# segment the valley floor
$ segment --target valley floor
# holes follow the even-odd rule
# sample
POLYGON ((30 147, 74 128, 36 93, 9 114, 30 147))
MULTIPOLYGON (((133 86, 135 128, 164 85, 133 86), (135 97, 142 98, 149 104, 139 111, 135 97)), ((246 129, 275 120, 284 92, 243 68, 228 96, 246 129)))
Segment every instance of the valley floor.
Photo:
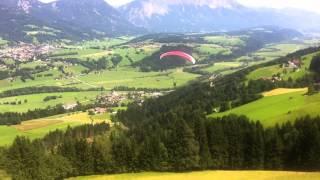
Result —
POLYGON ((82 177, 72 178, 69 180, 130 180, 141 180, 139 179, 148 180, 164 180, 162 179, 171 180, 195 180, 199 179, 204 180, 210 180, 214 179, 221 180, 316 180, 320 179, 320 173, 291 172, 279 171, 204 171, 202 172, 178 173, 142 173, 132 174, 110 175, 103 175, 82 177))

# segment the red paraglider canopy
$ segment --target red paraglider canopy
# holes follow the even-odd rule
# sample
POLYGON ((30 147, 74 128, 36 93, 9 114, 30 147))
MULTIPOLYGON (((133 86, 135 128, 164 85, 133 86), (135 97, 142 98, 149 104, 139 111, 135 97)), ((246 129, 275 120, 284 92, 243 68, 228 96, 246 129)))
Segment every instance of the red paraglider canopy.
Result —
POLYGON ((184 52, 180 51, 172 51, 164 53, 160 56, 160 59, 162 59, 169 56, 177 56, 182 58, 192 63, 193 64, 197 63, 196 62, 194 58, 190 55, 184 52))

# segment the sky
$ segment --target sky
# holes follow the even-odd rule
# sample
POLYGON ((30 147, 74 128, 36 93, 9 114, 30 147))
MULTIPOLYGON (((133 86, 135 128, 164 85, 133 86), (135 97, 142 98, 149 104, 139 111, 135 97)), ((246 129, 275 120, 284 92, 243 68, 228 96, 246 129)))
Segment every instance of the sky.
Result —
MULTIPOLYGON (((281 9, 282 8, 295 8, 302 9, 315 12, 320 13, 320 0, 237 0, 244 5, 252 7, 269 7, 281 9)), ((133 0, 105 0, 108 2, 112 5, 118 7, 131 1, 133 0)), ((41 0, 39 1, 48 2, 53 1, 55 0, 41 0)))
MULTIPOLYGON (((132 1, 133 0, 105 0, 112 5, 117 7, 132 1)), ((43 2, 49 2, 54 1, 56 0, 39 0, 43 2)))

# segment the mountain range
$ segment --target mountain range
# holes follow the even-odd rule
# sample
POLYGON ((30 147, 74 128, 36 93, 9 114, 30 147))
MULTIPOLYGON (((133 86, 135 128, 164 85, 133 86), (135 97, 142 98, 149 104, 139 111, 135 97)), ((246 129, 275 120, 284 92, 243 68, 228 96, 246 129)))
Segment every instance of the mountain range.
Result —
POLYGON ((235 30, 268 25, 296 29, 301 31, 320 30, 320 15, 313 13, 300 10, 290 9, 281 10, 248 8, 240 4, 235 0, 136 0, 129 3, 116 9, 103 0, 59 0, 49 3, 43 3, 37 0, 6 0, 0 2, 0 37, 10 40, 21 41, 43 41, 59 39, 66 39, 77 40, 113 36, 162 32, 206 32, 235 30))
POLYGON ((236 30, 251 27, 266 26, 278 26, 296 29, 304 31, 320 28, 320 23, 319 19, 320 15, 295 9, 286 9, 282 10, 268 9, 259 9, 249 8, 242 5, 235 0, 136 0, 119 8, 120 10, 129 21, 135 25, 143 27, 151 31, 160 32, 197 32, 202 31, 206 32, 215 31, 223 31, 236 30))
POLYGON ((30 41, 34 39, 34 37, 43 41, 47 40, 62 39, 68 39, 77 40, 110 36, 117 36, 127 34, 133 34, 142 33, 144 30, 133 25, 124 18, 121 13, 103 0, 60 0, 50 3, 42 3, 37 0, 8 0, 0 2, 0 37, 11 40, 20 41, 30 41))

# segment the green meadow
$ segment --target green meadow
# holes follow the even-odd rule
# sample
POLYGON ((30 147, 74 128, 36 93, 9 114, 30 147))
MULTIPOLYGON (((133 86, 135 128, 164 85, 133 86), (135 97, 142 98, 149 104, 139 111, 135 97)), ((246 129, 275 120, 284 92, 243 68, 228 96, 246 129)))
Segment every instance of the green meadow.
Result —
POLYGON ((320 115, 319 106, 320 108, 320 94, 317 94, 310 96, 305 95, 307 91, 299 91, 301 92, 288 93, 286 94, 264 97, 261 99, 239 107, 230 110, 222 113, 215 113, 210 115, 210 117, 221 117, 230 114, 245 115, 253 120, 260 121, 263 125, 268 126, 272 126, 276 124, 280 124, 284 123, 288 121, 293 121, 299 118, 307 115, 316 116, 320 115))
POLYGON ((47 93, 39 94, 27 95, 11 97, 3 98, 0 99, 0 113, 7 112, 27 112, 28 110, 41 109, 42 109, 49 106, 54 106, 60 104, 67 104, 79 102, 84 104, 89 103, 92 101, 94 101, 97 95, 101 94, 101 92, 95 92, 89 91, 91 92, 74 92, 52 93, 47 93), (44 99, 49 96, 56 96, 59 98, 52 100, 50 100, 45 102, 44 99))
POLYGON ((287 80, 291 77, 294 81, 295 80, 302 77, 307 73, 310 71, 308 71, 312 58, 316 53, 315 54, 311 54, 307 56, 302 57, 303 66, 298 70, 296 71, 292 70, 294 69, 284 68, 279 65, 268 66, 266 67, 260 68, 250 73, 247 77, 248 80, 255 80, 263 78, 268 78, 273 76, 271 75, 281 74, 282 79, 287 80))
POLYGON ((60 130, 66 130, 69 126, 72 127, 78 126, 84 124, 88 124, 92 122, 91 120, 97 123, 99 122, 110 121, 110 114, 105 114, 90 116, 86 113, 80 113, 66 114, 54 116, 46 118, 34 120, 26 121, 22 122, 20 125, 10 126, 0 126, 0 146, 10 145, 17 136, 25 136, 31 139, 41 138, 51 131, 60 130))
POLYGON ((10 176, 4 172, 5 171, 0 170, 0 179, 3 180, 11 180, 10 176))
POLYGON ((5 45, 9 42, 5 40, 0 37, 0 46, 1 46, 5 45))
POLYGON ((90 83, 92 85, 98 87, 103 87, 107 89, 111 89, 118 86, 123 86, 139 88, 156 88, 160 89, 169 88, 173 88, 173 84, 175 81, 178 86, 184 85, 188 82, 198 77, 199 75, 183 72, 180 69, 172 70, 165 72, 149 72, 145 73, 133 70, 127 69, 123 69, 121 70, 104 71, 100 74, 88 74, 90 75, 80 77, 79 80, 90 83))
POLYGON ((264 57, 266 61, 272 60, 277 58, 282 57, 289 53, 297 51, 297 50, 302 49, 306 47, 306 45, 302 44, 289 43, 286 43, 282 44, 271 44, 260 50, 252 54, 255 56, 262 57, 264 57))
POLYGON ((203 44, 199 45, 199 46, 195 48, 200 54, 203 54, 207 56, 210 55, 219 54, 228 55, 232 53, 232 51, 228 48, 218 45, 214 44, 203 44))
POLYGON ((205 39, 204 40, 210 43, 214 44, 218 44, 224 46, 244 46, 245 44, 245 42, 240 38, 242 37, 236 36, 207 36, 203 38, 205 39))
POLYGON ((139 88, 156 88, 160 89, 173 88, 173 83, 176 82, 178 86, 184 85, 188 82, 200 76, 198 75, 184 72, 180 69, 176 69, 165 72, 141 72, 134 68, 125 67, 121 67, 116 69, 108 70, 97 73, 91 73, 87 75, 80 75, 80 71, 82 70, 82 66, 71 66, 65 69, 68 72, 72 72, 77 76, 73 77, 64 77, 60 71, 56 70, 51 70, 40 74, 44 75, 47 74, 53 74, 53 76, 47 77, 44 76, 40 77, 35 77, 35 80, 27 80, 27 82, 23 82, 18 78, 12 81, 4 80, 0 80, 0 92, 7 90, 27 87, 36 86, 49 86, 72 87, 85 88, 104 87, 107 89, 112 89, 118 86, 123 86, 139 88))
POLYGON ((25 136, 31 139, 41 138, 42 137, 51 131, 53 131, 57 129, 63 130, 67 128, 69 126, 71 127, 80 125, 81 123, 72 122, 68 123, 69 122, 65 122, 61 123, 58 123, 53 125, 49 125, 44 127, 38 128, 32 130, 24 131, 20 131, 14 127, 12 126, 0 126, 0 146, 3 146, 10 145, 17 136, 25 136))
POLYGON ((238 68, 242 66, 242 63, 238 62, 217 62, 219 63, 215 63, 211 66, 203 69, 205 71, 212 73, 219 71, 225 71, 232 70, 238 68))

